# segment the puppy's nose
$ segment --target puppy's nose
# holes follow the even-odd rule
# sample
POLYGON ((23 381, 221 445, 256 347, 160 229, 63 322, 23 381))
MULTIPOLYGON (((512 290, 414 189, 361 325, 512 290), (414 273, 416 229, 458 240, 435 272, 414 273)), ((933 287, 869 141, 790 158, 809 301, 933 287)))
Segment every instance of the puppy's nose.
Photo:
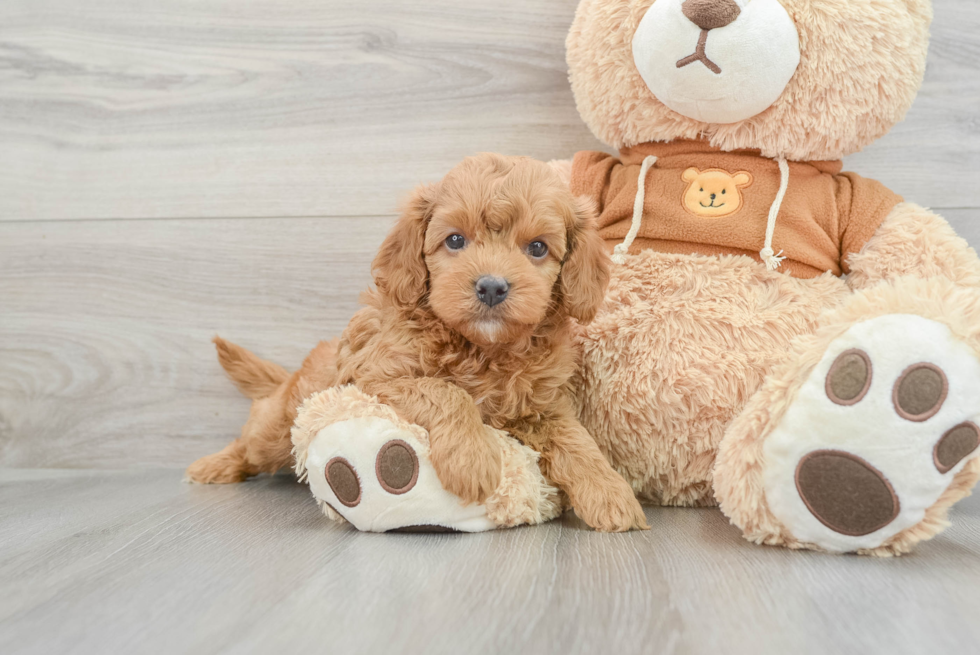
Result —
POLYGON ((703 30, 708 30, 722 28, 733 22, 740 15, 740 7, 732 0, 685 0, 682 5, 682 11, 688 19, 703 30))
POLYGON ((499 277, 487 276, 483 276, 477 280, 475 287, 477 296, 480 301, 489 307, 492 307, 504 301, 508 295, 509 289, 509 285, 507 281, 499 277))

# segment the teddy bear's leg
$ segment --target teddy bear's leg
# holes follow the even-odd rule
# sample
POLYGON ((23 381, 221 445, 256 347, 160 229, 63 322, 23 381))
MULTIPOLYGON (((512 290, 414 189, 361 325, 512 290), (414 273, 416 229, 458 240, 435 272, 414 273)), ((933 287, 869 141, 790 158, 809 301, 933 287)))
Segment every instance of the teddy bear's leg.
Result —
POLYGON ((927 279, 904 277, 855 292, 840 308, 830 311, 814 333, 796 339, 785 362, 773 372, 728 429, 720 445, 714 476, 716 494, 722 509, 750 540, 760 543, 882 555, 900 554, 945 528, 947 508, 970 492, 980 473, 980 294, 944 276, 927 279))
POLYGON ((956 234, 946 220, 934 213, 912 203, 901 203, 895 207, 861 251, 850 256, 847 283, 853 289, 864 289, 883 281, 905 276, 924 278, 942 276, 961 286, 980 288, 980 260, 965 240, 956 234))
POLYGON ((424 428, 402 421, 391 408, 351 386, 330 389, 311 396, 300 409, 292 431, 297 474, 308 481, 312 492, 329 518, 346 520, 362 531, 449 531, 474 532, 550 520, 561 512, 557 491, 542 475, 538 467, 538 454, 500 431, 487 427, 488 437, 499 441, 502 454, 501 480, 493 494, 484 503, 464 505, 460 498, 445 490, 430 460, 429 437, 424 428))
POLYGON ((815 330, 820 315, 850 294, 842 280, 829 274, 807 281, 769 270, 746 257, 714 257, 668 254, 647 250, 627 256, 625 264, 614 268, 605 306, 593 322, 584 327, 582 365, 575 377, 581 420, 610 462, 644 501, 677 506, 716 505, 711 477, 719 444, 728 426, 762 384, 773 367, 784 360, 791 338, 815 330))

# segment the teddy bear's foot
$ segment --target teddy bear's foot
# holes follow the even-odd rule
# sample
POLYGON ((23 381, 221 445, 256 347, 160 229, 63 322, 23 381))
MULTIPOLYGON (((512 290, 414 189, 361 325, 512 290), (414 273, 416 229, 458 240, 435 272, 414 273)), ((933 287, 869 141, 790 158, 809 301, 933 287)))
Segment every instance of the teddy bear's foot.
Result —
POLYGON ((946 511, 969 493, 980 474, 980 294, 944 279, 901 278, 857 292, 823 317, 820 329, 794 340, 784 361, 768 377, 724 433, 713 472, 714 491, 723 512, 755 543, 879 555, 908 553, 917 542, 931 538, 948 526, 946 511))
POLYGON ((980 359, 942 323, 906 313, 878 317, 853 325, 831 343, 765 441, 763 485, 769 510, 797 541, 837 552, 873 550, 923 521, 927 511, 937 503, 980 447, 980 359))
POLYGON ((765 472, 763 478, 766 501, 773 513, 797 540, 837 552, 877 549, 899 533, 920 523, 980 447, 980 362, 968 346, 953 335, 945 324, 909 314, 892 314, 857 323, 836 339, 799 389, 797 396, 764 444, 765 472))
POLYGON ((340 387, 316 394, 304 402, 292 431, 298 474, 308 480, 312 492, 329 518, 346 520, 362 531, 475 532, 549 520, 561 513, 557 490, 544 479, 537 466, 538 454, 497 430, 492 431, 501 439, 504 456, 502 480, 495 493, 483 504, 464 505, 460 498, 444 490, 429 458, 428 435, 424 429, 400 420, 392 409, 352 387, 340 387))

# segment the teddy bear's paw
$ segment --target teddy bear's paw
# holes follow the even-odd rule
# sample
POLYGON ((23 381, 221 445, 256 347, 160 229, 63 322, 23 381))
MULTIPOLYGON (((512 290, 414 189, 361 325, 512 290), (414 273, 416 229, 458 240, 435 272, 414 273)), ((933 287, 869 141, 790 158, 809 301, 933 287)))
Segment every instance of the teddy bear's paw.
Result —
POLYGON ((373 532, 398 531, 416 531, 475 532, 497 528, 483 505, 463 506, 458 497, 444 490, 428 458, 428 447, 412 432, 385 418, 371 416, 340 421, 323 428, 312 440, 306 453, 305 468, 312 493, 324 506, 325 513, 332 518, 340 516, 360 530, 373 532))
POLYGON ((966 492, 956 486, 971 485, 976 478, 971 469, 960 481, 956 476, 967 466, 975 467, 980 439, 980 364, 974 352, 942 323, 911 314, 889 314, 855 324, 834 341, 791 399, 788 407, 763 446, 765 499, 771 511, 796 541, 836 552, 898 553, 940 530, 946 507, 966 492))
POLYGON ((545 479, 538 466, 539 454, 503 432, 486 426, 489 438, 498 440, 501 453, 501 472, 498 486, 482 504, 464 504, 459 497, 445 490, 429 458, 429 436, 424 428, 401 420, 392 408, 350 385, 326 390, 309 397, 300 408, 292 432, 297 474, 308 482, 325 515, 334 520, 346 520, 362 531, 382 532, 389 531, 429 532, 438 531, 474 532, 543 522, 559 516, 562 508, 558 490, 545 479))

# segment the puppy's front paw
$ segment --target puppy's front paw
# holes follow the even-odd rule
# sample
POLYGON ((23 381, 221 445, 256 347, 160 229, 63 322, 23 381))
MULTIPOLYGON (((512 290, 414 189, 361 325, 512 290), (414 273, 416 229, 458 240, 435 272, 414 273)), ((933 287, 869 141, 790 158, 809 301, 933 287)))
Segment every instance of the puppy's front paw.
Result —
POLYGON ((574 508, 577 515, 591 527, 600 532, 624 532, 632 530, 649 530, 643 510, 629 485, 618 475, 600 484, 594 484, 585 490, 579 492, 574 508))
POLYGON ((458 496, 467 504, 474 503, 481 504, 496 491, 501 479, 502 469, 500 446, 488 438, 457 443, 449 452, 443 452, 433 444, 431 459, 441 482, 446 490, 458 496))

